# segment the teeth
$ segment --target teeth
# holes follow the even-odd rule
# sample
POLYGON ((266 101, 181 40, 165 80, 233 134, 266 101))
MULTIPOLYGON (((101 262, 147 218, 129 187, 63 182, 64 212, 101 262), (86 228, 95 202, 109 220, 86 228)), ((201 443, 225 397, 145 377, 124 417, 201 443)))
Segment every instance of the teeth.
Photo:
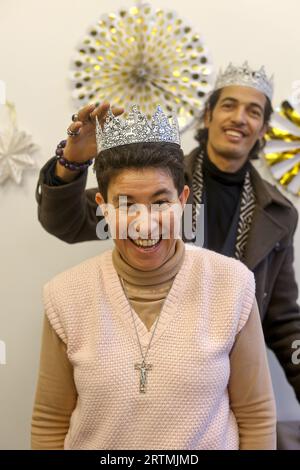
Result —
POLYGON ((153 246, 159 242, 161 240, 144 240, 138 239, 136 240, 132 240, 135 245, 142 247, 149 247, 153 246))
POLYGON ((228 135, 230 135, 236 137, 241 137, 243 136, 242 133, 235 131, 231 130, 227 130, 226 133, 228 135))

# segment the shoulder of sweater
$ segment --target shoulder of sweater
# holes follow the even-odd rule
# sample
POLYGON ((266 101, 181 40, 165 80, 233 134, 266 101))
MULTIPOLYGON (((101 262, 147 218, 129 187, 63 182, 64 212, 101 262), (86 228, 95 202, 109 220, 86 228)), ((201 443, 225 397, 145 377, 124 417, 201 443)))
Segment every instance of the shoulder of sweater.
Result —
POLYGON ((93 308, 95 297, 95 293, 99 288, 101 297, 101 284, 100 280, 102 267, 111 255, 111 249, 98 256, 90 258, 71 268, 57 275, 44 285, 43 294, 43 300, 45 312, 52 326, 63 342, 67 344, 70 330, 69 322, 76 317, 79 322, 84 322, 87 308, 93 308))
POLYGON ((185 244, 186 251, 188 255, 192 256, 192 261, 199 262, 205 268, 215 271, 216 274, 224 272, 232 272, 234 275, 246 277, 247 279, 251 278, 255 279, 253 273, 249 270, 247 266, 240 261, 230 257, 226 256, 205 248, 198 247, 194 245, 190 244, 185 244))
POLYGON ((99 273, 101 267, 107 257, 111 256, 112 250, 106 250, 106 251, 97 256, 88 259, 56 275, 45 284, 44 289, 49 289, 54 290, 58 286, 60 287, 60 291, 63 288, 70 290, 75 290, 79 288, 81 292, 89 286, 93 287, 96 278, 99 273))

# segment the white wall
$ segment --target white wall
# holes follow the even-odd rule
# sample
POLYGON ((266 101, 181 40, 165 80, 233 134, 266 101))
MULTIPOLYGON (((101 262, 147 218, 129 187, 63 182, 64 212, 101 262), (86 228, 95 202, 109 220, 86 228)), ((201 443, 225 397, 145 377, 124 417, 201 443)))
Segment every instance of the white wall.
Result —
MULTIPOLYGON (((0 302, 0 339, 6 343, 7 365, 0 365, 0 449, 25 449, 29 447, 30 421, 38 362, 42 315, 41 290, 44 283, 55 274, 106 248, 110 242, 93 242, 69 246, 52 237, 43 230, 37 221, 34 195, 37 173, 33 172, 27 175, 22 186, 6 185, 0 188, 1 227, 0 302)), ((16 104, 20 126, 32 134, 41 147, 40 166, 52 155, 57 142, 63 137, 73 111, 67 79, 70 60, 77 42, 81 39, 87 27, 103 13, 113 11, 122 6, 132 6, 130 1, 86 0, 52 0, 48 2, 37 0, 0 0, 0 79, 6 81, 8 98, 16 104)), ((240 62, 247 58, 254 67, 264 63, 269 71, 274 71, 276 79, 275 103, 289 95, 292 80, 300 79, 299 52, 299 28, 300 6, 298 0, 287 0, 283 3, 269 0, 214 0, 200 1, 158 0, 152 2, 155 6, 170 7, 192 22, 203 35, 210 48, 215 64, 223 67, 229 60, 240 62)), ((289 387, 272 357, 271 362, 280 418, 300 418, 300 410, 289 387)), ((299 247, 300 233, 298 230, 295 242, 297 277, 300 281, 300 254, 299 247)), ((184 137, 184 147, 187 152, 194 144, 191 134, 184 137)), ((295 203, 300 208, 300 200, 295 203)), ((91 177, 90 184, 95 184, 91 177)))

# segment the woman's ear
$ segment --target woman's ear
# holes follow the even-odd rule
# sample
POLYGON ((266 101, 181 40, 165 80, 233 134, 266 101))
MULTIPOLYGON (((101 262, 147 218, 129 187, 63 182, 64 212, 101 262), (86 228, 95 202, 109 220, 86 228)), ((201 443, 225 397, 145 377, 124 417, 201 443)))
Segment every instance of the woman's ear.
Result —
POLYGON ((104 204, 105 202, 103 197, 101 193, 97 192, 95 198, 97 204, 100 205, 104 204))
POLYGON ((185 185, 182 192, 179 197, 180 202, 182 206, 183 209, 188 199, 190 193, 190 189, 189 186, 185 185))
POLYGON ((97 192, 95 198, 96 202, 101 209, 102 213, 104 217, 107 217, 108 213, 107 208, 107 204, 106 204, 104 199, 101 193, 97 192))

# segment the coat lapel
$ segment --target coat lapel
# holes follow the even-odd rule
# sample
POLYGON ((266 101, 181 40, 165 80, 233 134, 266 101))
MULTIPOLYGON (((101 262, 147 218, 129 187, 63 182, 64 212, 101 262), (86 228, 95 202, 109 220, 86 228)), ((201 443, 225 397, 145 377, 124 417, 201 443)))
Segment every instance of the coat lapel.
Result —
POLYGON ((257 205, 253 217, 252 225, 249 234, 245 251, 244 260, 245 263, 250 270, 254 270, 257 265, 269 254, 279 240, 283 238, 287 233, 287 228, 281 225, 263 208, 257 205))
POLYGON ((274 207, 274 203, 278 206, 285 205, 289 207, 282 196, 270 185, 264 182, 253 166, 251 169, 251 179, 256 197, 256 206, 245 252, 244 261, 248 268, 252 270, 270 253, 278 241, 282 239, 288 232, 288 228, 283 224, 279 222, 275 215, 274 207))

